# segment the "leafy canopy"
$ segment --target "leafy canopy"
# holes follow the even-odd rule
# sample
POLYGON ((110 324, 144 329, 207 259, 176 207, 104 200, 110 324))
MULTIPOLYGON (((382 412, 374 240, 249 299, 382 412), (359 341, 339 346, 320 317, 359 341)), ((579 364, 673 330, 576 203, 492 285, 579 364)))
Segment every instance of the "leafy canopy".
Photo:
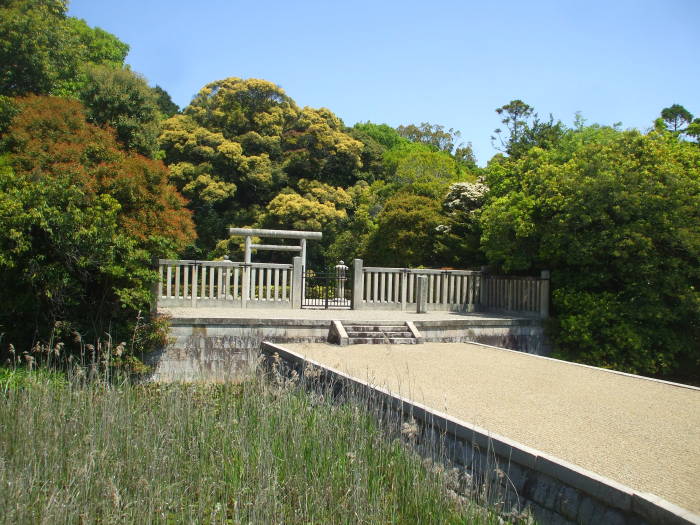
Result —
POLYGON ((102 337, 108 323, 148 308, 151 284, 155 276, 150 268, 151 257, 172 255, 194 239, 193 225, 184 200, 168 182, 168 173, 162 163, 122 150, 112 131, 89 124, 81 103, 60 98, 32 96, 16 100, 19 111, 2 138, 6 154, 0 175, 0 285, 8 294, 8 301, 0 317, 1 331, 11 332, 22 326, 13 339, 15 343, 33 335, 24 325, 33 326, 39 336, 57 322, 73 322, 76 329, 102 337))
POLYGON ((633 372, 658 374, 698 365, 700 326, 700 153, 693 144, 680 141, 670 133, 625 131, 591 126, 567 131, 556 147, 548 150, 534 147, 518 158, 490 164, 486 178, 491 192, 481 213, 482 246, 491 263, 510 271, 552 270, 554 320, 553 337, 559 355, 581 362, 633 372))

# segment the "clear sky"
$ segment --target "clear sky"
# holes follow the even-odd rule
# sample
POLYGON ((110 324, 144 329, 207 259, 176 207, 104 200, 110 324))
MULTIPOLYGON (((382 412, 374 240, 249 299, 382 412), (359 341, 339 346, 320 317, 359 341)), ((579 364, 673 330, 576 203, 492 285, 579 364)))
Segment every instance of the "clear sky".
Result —
POLYGON ((392 125, 427 122, 461 130, 464 142, 471 142, 481 166, 495 153, 489 137, 500 122, 494 109, 518 97, 534 107, 541 117, 552 115, 570 125, 577 110, 589 122, 647 129, 663 108, 677 102, 700 116, 700 0, 601 0, 399 1, 270 0, 263 2, 228 0, 70 0, 68 13, 113 33, 132 47, 127 62, 153 85, 161 85, 182 108, 204 84, 228 77, 261 78, 277 83, 301 106, 328 107, 349 125, 367 120, 392 125))

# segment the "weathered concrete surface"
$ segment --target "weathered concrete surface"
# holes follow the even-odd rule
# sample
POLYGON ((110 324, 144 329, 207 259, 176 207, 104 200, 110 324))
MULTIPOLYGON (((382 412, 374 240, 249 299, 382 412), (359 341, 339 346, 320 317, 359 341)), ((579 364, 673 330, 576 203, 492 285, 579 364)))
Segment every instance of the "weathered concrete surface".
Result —
POLYGON ((378 311, 374 310, 358 310, 340 309, 336 310, 314 309, 289 309, 285 312, 264 308, 249 308, 245 309, 233 308, 179 308, 161 308, 158 312, 176 319, 182 318, 187 319, 199 318, 204 319, 212 318, 233 319, 273 319, 314 320, 371 321, 375 320, 388 321, 392 320, 429 321, 438 321, 467 319, 500 321, 505 319, 516 320, 532 318, 484 313, 467 313, 440 311, 430 312, 419 314, 415 312, 395 310, 378 311))
POLYGON ((412 346, 359 345, 340 347, 324 344, 284 344, 286 348, 326 365, 372 383, 437 410, 616 481, 635 490, 654 494, 696 514, 700 513, 700 389, 676 385, 506 350, 468 344, 427 344, 412 346))
POLYGON ((333 320, 349 323, 382 322, 390 324, 412 322, 425 341, 469 341, 496 345, 546 356, 548 350, 540 319, 489 314, 471 314, 444 312, 433 312, 424 314, 396 311, 277 309, 260 308, 236 309, 220 308, 160 308, 159 313, 170 317, 170 344, 159 352, 151 355, 147 361, 154 369, 153 379, 165 381, 228 380, 236 378, 249 361, 248 350, 258 350, 260 341, 291 342, 322 342, 327 340, 333 320))
POLYGON ((213 329, 219 332, 230 327, 229 335, 238 334, 243 327, 259 328, 265 340, 281 342, 325 341, 332 321, 336 320, 349 324, 360 324, 368 322, 399 323, 412 322, 422 335, 424 341, 447 342, 477 342, 547 356, 550 351, 540 318, 481 313, 433 312, 422 314, 401 311, 282 309, 182 308, 163 308, 158 312, 171 317, 171 325, 175 336, 183 335, 187 327, 208 328, 208 333, 213 329))
POLYGON ((154 368, 153 379, 164 381, 181 381, 230 380, 236 378, 249 361, 249 350, 257 351, 262 340, 278 342, 326 342, 334 320, 350 323, 381 322, 401 325, 411 321, 426 341, 470 341, 497 345, 538 354, 546 354, 547 350, 540 319, 481 314, 462 314, 445 312, 426 314, 419 314, 395 311, 311 310, 203 308, 161 309, 160 313, 170 316, 170 342, 167 347, 149 357, 146 362, 154 368))

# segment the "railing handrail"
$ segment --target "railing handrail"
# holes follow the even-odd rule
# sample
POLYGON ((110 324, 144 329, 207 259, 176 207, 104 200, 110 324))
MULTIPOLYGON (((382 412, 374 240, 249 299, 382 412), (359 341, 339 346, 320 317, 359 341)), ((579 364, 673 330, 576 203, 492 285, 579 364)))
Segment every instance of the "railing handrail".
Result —
POLYGON ((373 272, 374 273, 399 273, 420 274, 424 275, 431 274, 436 275, 448 273, 455 275, 480 275, 482 271, 466 270, 443 269, 411 268, 402 268, 380 267, 363 267, 363 273, 373 272))
POLYGON ((185 260, 159 259, 158 261, 159 265, 185 266, 196 265, 211 267, 245 267, 269 269, 291 269, 293 265, 289 264, 267 263, 248 263, 233 261, 217 261, 195 260, 185 260))

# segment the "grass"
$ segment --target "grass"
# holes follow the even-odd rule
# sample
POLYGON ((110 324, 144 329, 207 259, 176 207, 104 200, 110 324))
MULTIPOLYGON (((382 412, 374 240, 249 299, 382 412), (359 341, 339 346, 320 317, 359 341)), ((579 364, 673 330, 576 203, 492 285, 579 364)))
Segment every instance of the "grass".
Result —
POLYGON ((334 402, 327 396, 305 390, 287 382, 270 382, 258 374, 241 384, 196 385, 112 384, 61 379, 49 372, 2 371, 0 398, 0 518, 3 523, 380 523, 499 523, 498 517, 455 493, 459 480, 429 466, 400 439, 387 437, 386 429, 380 428, 377 418, 359 404, 334 402))

